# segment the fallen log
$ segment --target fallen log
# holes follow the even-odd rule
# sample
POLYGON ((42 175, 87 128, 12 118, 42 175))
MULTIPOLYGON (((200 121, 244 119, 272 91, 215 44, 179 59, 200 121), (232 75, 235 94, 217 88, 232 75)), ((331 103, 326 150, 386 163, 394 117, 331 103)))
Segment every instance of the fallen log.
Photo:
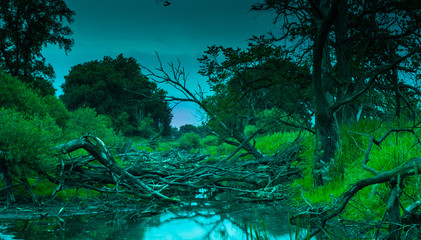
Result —
POLYGON ((167 195, 177 199, 194 198, 201 189, 207 189, 211 192, 216 189, 239 197, 246 200, 244 194, 249 194, 248 198, 253 199, 283 199, 282 193, 288 189, 283 187, 290 179, 300 176, 300 171, 296 164, 290 165, 296 161, 300 161, 299 157, 300 145, 294 145, 281 150, 273 156, 268 156, 261 159, 246 161, 236 158, 223 162, 224 156, 219 159, 208 160, 209 155, 192 154, 174 149, 164 152, 152 152, 138 151, 133 148, 117 155, 124 163, 124 168, 118 164, 103 142, 95 136, 87 135, 56 147, 60 155, 61 164, 57 165, 57 171, 54 177, 45 174, 50 181, 58 184, 56 191, 60 191, 64 187, 91 189, 103 193, 110 193, 125 194, 127 198, 133 195, 142 197, 157 196, 162 200, 168 200, 167 195), (73 158, 68 154, 78 149, 84 149, 90 154, 73 158), (63 156, 67 153, 71 158, 63 156))
POLYGON ((78 149, 84 149, 88 152, 99 162, 103 165, 113 174, 115 174, 117 179, 120 179, 120 181, 126 181, 130 183, 129 186, 131 186, 140 192, 156 196, 162 199, 171 200, 170 198, 164 195, 159 192, 154 190, 138 178, 129 173, 118 165, 114 158, 105 145, 100 139, 94 136, 90 135, 86 135, 79 138, 60 145, 55 148, 60 150, 62 154, 67 154, 72 152, 78 149))
POLYGON ((416 158, 411 160, 406 163, 399 166, 389 171, 382 172, 372 177, 360 180, 351 186, 351 188, 341 195, 332 205, 334 207, 321 209, 317 208, 311 209, 306 212, 297 214, 291 217, 290 220, 293 224, 297 222, 305 223, 315 228, 311 233, 310 236, 314 236, 323 230, 327 221, 337 216, 342 213, 345 208, 354 195, 366 187, 375 184, 384 183, 389 182, 394 179, 399 179, 399 181, 403 181, 404 178, 409 176, 421 174, 421 158, 416 158))

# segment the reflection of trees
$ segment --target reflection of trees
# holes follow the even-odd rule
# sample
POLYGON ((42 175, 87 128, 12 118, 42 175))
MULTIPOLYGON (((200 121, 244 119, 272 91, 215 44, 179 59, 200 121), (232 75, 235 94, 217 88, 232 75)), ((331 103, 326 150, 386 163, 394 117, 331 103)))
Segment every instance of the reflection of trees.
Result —
POLYGON ((130 227, 133 223, 132 217, 134 212, 130 211, 131 212, 118 212, 89 215, 81 215, 73 216, 61 219, 57 218, 47 218, 23 220, 16 220, 9 230, 14 233, 17 239, 36 240, 49 239, 47 240, 70 239, 96 239, 100 240, 117 239, 144 239, 144 230, 137 228, 132 232, 130 227))
POLYGON ((168 209, 166 213, 145 218, 133 211, 125 211, 111 212, 93 215, 83 215, 68 217, 61 220, 57 218, 46 218, 16 221, 11 231, 15 232, 16 237, 22 239, 113 239, 148 239, 148 235, 154 229, 161 233, 172 234, 173 237, 183 239, 182 235, 194 231, 190 227, 200 229, 199 234, 196 239, 256 239, 256 234, 265 239, 276 239, 281 236, 289 233, 287 214, 278 206, 271 206, 260 204, 251 204, 243 203, 231 204, 220 202, 209 205, 203 204, 193 204, 174 209, 168 209), (180 230, 180 232, 172 232, 167 229, 168 226, 180 230))
POLYGON ((181 225, 189 223, 194 223, 202 229, 206 233, 201 235, 202 239, 224 239, 225 236, 231 239, 235 236, 250 239, 250 229, 255 237, 257 232, 262 236, 279 236, 288 233, 288 223, 287 214, 278 206, 271 207, 266 205, 256 204, 231 204, 219 203, 217 204, 196 206, 196 205, 182 207, 182 210, 169 211, 165 215, 147 220, 144 224, 149 227, 158 227, 166 225, 181 225))

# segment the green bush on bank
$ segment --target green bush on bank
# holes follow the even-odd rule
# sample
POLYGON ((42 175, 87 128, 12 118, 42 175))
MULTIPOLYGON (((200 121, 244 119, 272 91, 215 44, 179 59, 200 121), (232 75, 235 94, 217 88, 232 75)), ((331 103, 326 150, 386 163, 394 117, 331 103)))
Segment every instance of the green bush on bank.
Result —
POLYGON ((53 146, 57 144, 61 137, 61 129, 55 124, 55 120, 49 116, 43 117, 21 113, 13 109, 8 109, 0 108, 0 125, 2 126, 0 130, 0 151, 5 152, 5 164, 15 177, 35 177, 39 171, 47 171, 54 169, 55 165, 54 159, 51 155, 53 146))
MULTIPOLYGON (((1 170, 12 177, 14 184, 26 179, 33 185, 35 193, 43 195, 51 193, 56 188, 46 183, 43 173, 54 174, 59 163, 54 147, 67 141, 72 140, 88 133, 94 134, 103 140, 109 147, 117 141, 109 119, 96 113, 94 109, 79 109, 73 112, 68 111, 62 102, 53 95, 42 96, 28 85, 0 70, 0 153, 3 160, 1 170)), ((26 190, 19 187, 14 189, 18 194, 26 190)))
POLYGON ((7 109, 13 109, 18 112, 24 112, 25 114, 32 115, 34 114, 40 117, 50 116, 59 127, 64 127, 66 122, 70 117, 70 113, 59 99, 52 95, 48 95, 44 97, 40 96, 38 91, 31 88, 17 78, 9 75, 0 69, 0 106, 7 109))
POLYGON ((71 140, 82 136, 87 134, 91 134, 96 136, 102 140, 107 146, 112 146, 118 141, 120 141, 120 139, 116 134, 112 128, 112 123, 109 117, 102 115, 98 115, 94 109, 90 108, 79 108, 71 113, 71 117, 67 122, 66 127, 64 131, 64 136, 65 134, 67 140, 71 140))
POLYGON ((201 146, 207 148, 205 147, 217 146, 219 145, 219 141, 218 137, 211 135, 207 135, 206 137, 201 140, 200 144, 201 146))
POLYGON ((191 132, 189 132, 182 135, 179 140, 179 147, 180 149, 189 150, 196 149, 200 147, 200 137, 197 133, 191 132))

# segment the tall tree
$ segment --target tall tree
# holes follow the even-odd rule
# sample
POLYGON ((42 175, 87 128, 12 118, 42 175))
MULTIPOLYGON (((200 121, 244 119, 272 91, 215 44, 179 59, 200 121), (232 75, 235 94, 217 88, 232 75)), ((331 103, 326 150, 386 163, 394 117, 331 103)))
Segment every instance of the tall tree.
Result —
MULTIPOLYGON (((338 126, 340 122, 356 121, 357 112, 360 107, 355 106, 355 100, 362 96, 367 96, 371 89, 390 89, 391 83, 396 83, 396 77, 390 79, 392 69, 411 69, 411 64, 418 62, 420 47, 420 4, 413 0, 389 0, 380 2, 374 1, 339 0, 320 0, 298 1, 267 0, 253 6, 257 10, 274 10, 277 14, 276 20, 282 21, 282 35, 278 39, 289 39, 303 59, 306 53, 312 53, 306 57, 311 60, 313 73, 313 84, 316 136, 316 143, 313 173, 316 185, 323 185, 331 179, 330 172, 330 166, 334 161, 336 152, 340 147, 338 126), (389 57, 391 46, 396 53, 393 58, 389 57)), ((401 91, 396 91, 400 99, 406 99, 401 91)))
MULTIPOLYGON (((232 129, 237 129, 243 132, 246 125, 266 125, 265 130, 269 128, 277 128, 284 123, 292 125, 291 122, 282 122, 278 119, 268 122, 258 118, 259 114, 270 109, 287 117, 294 118, 294 122, 306 123, 307 128, 310 124, 310 116, 313 111, 311 101, 311 79, 308 68, 296 65, 292 60, 287 57, 288 53, 280 46, 273 45, 271 41, 259 37, 255 37, 249 41, 249 47, 245 49, 215 46, 209 47, 204 56, 198 60, 202 63, 200 73, 208 78, 208 82, 215 94, 206 99, 207 105, 220 119, 224 119, 227 126, 232 129)), ((298 123, 297 128, 303 125, 298 123)))
POLYGON ((62 86, 63 90, 62 100, 70 110, 74 110, 80 107, 88 107, 95 108, 97 112, 111 117, 114 129, 125 134, 139 134, 139 127, 151 118, 154 125, 148 127, 152 128, 156 131, 161 131, 162 135, 169 136, 171 133, 170 123, 172 117, 171 110, 165 100, 166 92, 158 88, 156 84, 148 80, 148 78, 141 73, 139 65, 134 58, 126 58, 121 54, 114 59, 110 57, 105 57, 100 61, 97 60, 77 65, 72 67, 70 72, 65 78, 65 82, 62 86))
POLYGON ((51 65, 46 63, 45 58, 42 56, 41 49, 49 44, 57 45, 68 53, 73 44, 73 40, 69 37, 72 33, 71 29, 64 23, 64 19, 69 23, 73 22, 74 12, 68 8, 64 0, 2 0, 0 3, 0 66, 13 76, 17 76, 22 80, 29 83, 35 87, 41 89, 44 94, 50 94, 55 92, 52 83, 55 76, 54 71, 51 65))

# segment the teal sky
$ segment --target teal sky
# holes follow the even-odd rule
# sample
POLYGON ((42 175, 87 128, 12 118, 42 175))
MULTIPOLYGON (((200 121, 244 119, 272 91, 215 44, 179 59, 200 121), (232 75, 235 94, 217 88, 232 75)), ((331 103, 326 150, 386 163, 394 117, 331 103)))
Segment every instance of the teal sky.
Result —
MULTIPOLYGON (((180 60, 189 74, 189 85, 190 89, 196 89, 199 82, 207 90, 205 79, 197 74, 200 65, 197 60, 209 46, 216 44, 226 47, 247 47, 247 40, 253 35, 261 35, 267 33, 273 28, 272 21, 273 16, 269 13, 249 12, 251 5, 259 0, 171 0, 171 5, 165 7, 159 2, 155 0, 65 0, 69 8, 76 12, 75 21, 69 26, 72 27, 75 44, 71 52, 66 55, 63 51, 54 46, 47 47, 43 52, 47 62, 52 64, 56 72, 55 87, 61 95, 61 85, 72 66, 88 61, 102 59, 105 55, 114 57, 121 53, 126 57, 134 57, 141 64, 150 68, 156 67, 157 62, 155 52, 159 54, 163 63, 180 60)), ((201 117, 195 105, 184 103, 174 107, 172 125, 178 127, 185 124, 200 124, 201 117)), ((168 91, 169 95, 182 96, 178 92, 164 85, 159 85, 168 91)))

